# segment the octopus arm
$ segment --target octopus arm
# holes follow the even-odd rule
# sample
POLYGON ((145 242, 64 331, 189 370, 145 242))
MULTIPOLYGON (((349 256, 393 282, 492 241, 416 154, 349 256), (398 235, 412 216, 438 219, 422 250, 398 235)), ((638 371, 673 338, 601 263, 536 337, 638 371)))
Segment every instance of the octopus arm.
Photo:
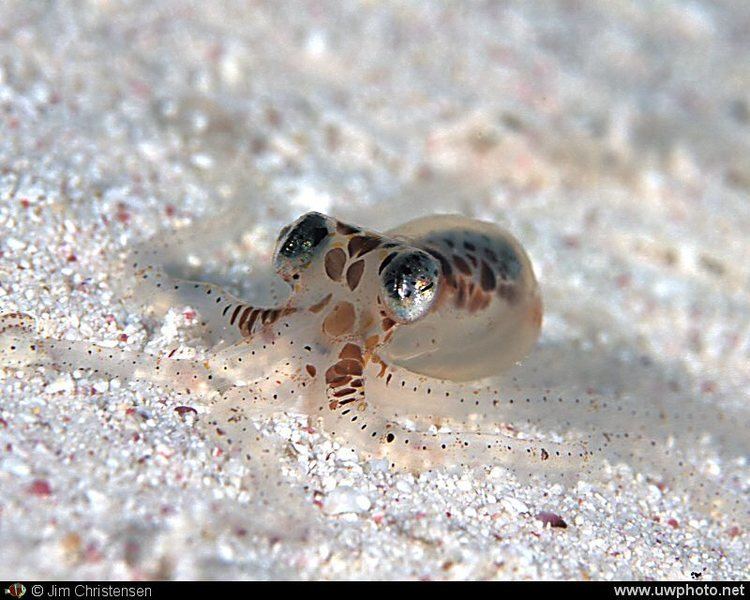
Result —
POLYGON ((413 430, 398 421, 394 412, 380 405, 376 385, 370 397, 370 381, 377 376, 369 369, 365 370, 363 352, 357 344, 347 341, 335 355, 338 359, 325 372, 327 405, 319 411, 325 428, 336 439, 373 458, 387 457, 394 468, 410 471, 417 471, 443 465, 469 466, 504 465, 518 475, 524 477, 542 472, 563 482, 582 470, 589 457, 588 449, 580 441, 561 444, 550 440, 540 441, 512 437, 501 432, 441 431, 413 430))
POLYGON ((288 360, 269 369, 267 375, 249 384, 232 386, 219 396, 213 396, 208 405, 209 434, 225 456, 239 459, 244 468, 243 476, 244 486, 257 502, 269 510, 263 517, 278 521, 287 536, 292 532, 297 536, 303 536, 309 517, 304 516, 309 512, 309 504, 302 490, 283 480, 281 468, 283 447, 259 431, 253 420, 277 413, 295 410, 299 400, 310 386, 310 375, 293 360, 288 360))
POLYGON ((180 393, 208 396, 220 390, 226 384, 222 379, 214 377, 206 363, 187 359, 176 359, 166 355, 152 355, 141 352, 109 348, 82 341, 59 340, 38 336, 35 332, 35 323, 32 316, 19 313, 10 313, 0 316, 0 366, 20 368, 38 366, 51 366, 65 370, 87 369, 96 374, 128 380, 141 380, 170 388, 180 393))
POLYGON ((287 372, 291 365, 295 365, 295 372, 304 372, 307 365, 318 364, 320 347, 314 341, 316 322, 306 318, 304 313, 292 312, 278 317, 278 321, 263 324, 261 320, 252 334, 233 343, 213 348, 208 361, 213 372, 237 385, 256 382, 279 370, 287 372))
MULTIPOLYGON (((605 385, 592 374, 588 381, 566 381, 565 370, 569 365, 531 360, 489 384, 456 382, 420 375, 395 367, 372 369, 367 373, 368 393, 382 409, 397 419, 407 419, 419 425, 436 424, 472 435, 484 436, 503 426, 535 436, 564 433, 575 441, 560 444, 562 456, 576 455, 575 447, 582 444, 586 451, 586 460, 580 464, 578 475, 583 478, 601 471, 604 465, 624 464, 650 478, 663 487, 678 493, 689 493, 699 506, 715 510, 720 504, 722 511, 747 519, 749 506, 740 492, 734 498, 721 491, 727 487, 717 485, 718 475, 695 460, 695 452, 700 430, 684 397, 666 394, 664 388, 652 383, 655 389, 631 389, 627 392, 611 390, 605 395, 597 391, 605 385)), ((744 421, 740 415, 733 421, 723 418, 723 428, 714 427, 717 447, 726 446, 724 453, 747 457, 747 438, 743 439, 744 421)), ((617 379, 610 365, 609 369, 593 371, 617 379)), ((628 381, 640 381, 629 369, 623 374, 628 381)), ((705 413, 706 420, 717 420, 715 414, 705 413)))
POLYGON ((244 338, 252 335, 264 326, 277 320, 287 312, 282 306, 276 308, 250 305, 214 284, 171 278, 159 267, 148 264, 144 266, 131 256, 128 266, 133 272, 133 277, 126 280, 135 282, 132 287, 120 291, 125 302, 147 310, 157 317, 163 317, 170 308, 190 307, 197 312, 204 337, 209 344, 218 348, 233 344, 244 338))
POLYGON ((262 417, 291 408, 292 402, 289 395, 285 394, 270 402, 268 397, 263 391, 263 383, 248 385, 234 386, 225 391, 221 396, 214 397, 208 405, 209 411, 208 424, 217 444, 230 454, 237 455, 258 476, 264 479, 271 479, 278 471, 279 460, 277 448, 266 441, 253 422, 254 418, 262 417))

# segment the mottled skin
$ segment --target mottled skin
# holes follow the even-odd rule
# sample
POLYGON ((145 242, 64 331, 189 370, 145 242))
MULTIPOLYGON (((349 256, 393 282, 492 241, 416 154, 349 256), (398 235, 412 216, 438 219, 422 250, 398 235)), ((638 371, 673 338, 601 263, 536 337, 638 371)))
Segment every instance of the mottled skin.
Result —
POLYGON ((433 309, 419 321, 395 329, 389 342, 379 349, 380 356, 388 362, 422 374, 458 381, 478 379, 498 374, 526 356, 538 338, 542 319, 542 302, 530 260, 517 240, 509 233, 493 224, 451 215, 440 215, 414 220, 388 232, 388 236, 403 240, 432 254, 441 264, 441 293, 433 309))
MULTIPOLYGON (((305 414, 321 421, 324 430, 348 448, 367 457, 387 457, 394 468, 417 470, 439 465, 483 466, 501 463, 518 475, 542 475, 549 481, 567 480, 594 471, 592 457, 630 464, 659 474, 661 481, 693 487, 702 499, 717 500, 711 486, 663 440, 685 429, 683 416, 625 404, 609 404, 606 399, 565 389, 538 389, 539 371, 515 368, 501 386, 468 383, 503 372, 525 357, 538 338, 542 319, 542 302, 530 260, 517 240, 498 226, 454 215, 419 218, 382 235, 315 213, 307 213, 281 231, 274 258, 274 270, 292 289, 287 301, 272 307, 250 306, 214 285, 173 280, 164 275, 147 252, 135 251, 130 262, 136 282, 130 299, 157 313, 188 305, 197 310, 211 349, 205 362, 103 348, 87 342, 60 341, 37 336, 31 316, 11 312, 0 317, 0 359, 6 367, 52 364, 64 368, 87 368, 106 375, 156 382, 207 404, 213 431, 259 470, 275 473, 273 453, 262 444, 250 418, 283 411, 305 414), (514 427, 521 422, 544 436, 529 440, 514 427), (566 440, 545 434, 544 429, 567 434, 566 440)), ((737 499, 731 509, 746 513, 746 505, 737 499)))

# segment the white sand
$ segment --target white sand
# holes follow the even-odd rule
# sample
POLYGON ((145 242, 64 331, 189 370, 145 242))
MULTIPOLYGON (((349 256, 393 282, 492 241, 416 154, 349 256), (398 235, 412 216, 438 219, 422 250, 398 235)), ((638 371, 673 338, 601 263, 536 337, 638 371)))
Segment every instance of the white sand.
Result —
MULTIPOLYGON (((149 349, 191 337, 178 311, 165 325, 127 311, 114 295, 121 249, 172 225, 203 221, 232 205, 244 215, 241 243, 227 233, 202 251, 202 273, 252 296, 279 226, 307 209, 321 210, 380 229, 429 211, 455 211, 507 224, 523 239, 539 271, 548 306, 543 345, 558 341, 608 358, 627 348, 695 397, 746 410, 750 377, 750 202, 750 7, 741 2, 608 2, 590 10, 587 3, 461 3, 319 2, 301 3, 96 1, 43 3, 8 0, 0 4, 0 309, 35 313, 49 334, 149 349)), ((0 578, 689 578, 748 578, 749 527, 709 520, 628 470, 564 493, 516 483, 500 470, 395 477, 372 463, 341 461, 329 439, 302 419, 280 418, 266 424, 279 435, 286 479, 308 489, 309 510, 291 535, 278 523, 260 521, 240 489, 236 465, 213 456, 201 419, 177 413, 178 399, 146 385, 103 381, 80 371, 72 376, 49 369, 3 374, 0 403, 0 578), (542 509, 562 515, 568 529, 546 529, 534 516, 542 509)), ((720 467, 737 473, 736 490, 750 486, 750 466, 741 462, 720 467)))

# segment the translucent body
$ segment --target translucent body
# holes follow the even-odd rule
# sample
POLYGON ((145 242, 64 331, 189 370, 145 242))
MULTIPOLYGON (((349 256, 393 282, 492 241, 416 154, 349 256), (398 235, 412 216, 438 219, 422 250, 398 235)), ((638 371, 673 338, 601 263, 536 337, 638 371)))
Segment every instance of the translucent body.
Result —
MULTIPOLYGON (((572 351, 552 360, 541 353, 490 385, 466 381, 500 374, 524 357, 536 341, 541 324, 542 301, 529 258, 517 240, 497 226, 457 216, 420 218, 382 235, 311 212, 282 231, 274 262, 277 272, 292 288, 287 300, 275 307, 250 306, 214 285, 169 279, 158 266, 159 247, 135 250, 129 263, 134 284, 127 299, 159 314, 171 306, 190 306, 198 311, 211 351, 204 362, 102 348, 87 342, 58 341, 37 336, 30 316, 8 313, 0 320, 0 356, 7 367, 50 364, 63 368, 86 368, 113 376, 151 381, 204 400, 210 408, 212 430, 221 442, 240 453, 257 473, 274 473, 273 452, 264 448, 250 418, 286 410, 319 418, 326 432, 354 451, 368 457, 387 457, 394 468, 417 470, 445 465, 482 466, 501 464, 519 476, 542 476, 547 482, 572 481, 604 465, 625 462, 672 488, 690 491, 700 503, 746 518, 747 504, 743 498, 716 497, 714 484, 686 459, 693 444, 692 431, 703 419, 722 424, 727 434, 717 442, 736 455, 747 457, 747 414, 729 420, 723 415, 694 415, 669 399, 668 386, 617 391, 609 398, 595 394, 596 373, 576 386, 565 383, 564 372, 570 370, 572 351), (398 259, 427 252, 436 266, 437 279, 424 287, 431 295, 424 312, 400 321, 382 299, 389 290, 381 277, 398 259), (644 395, 663 404, 642 405, 644 395)), ((602 365, 597 375, 612 377, 612 365, 602 365)))
POLYGON ((419 373, 459 381, 477 379, 497 375, 525 357, 538 339, 542 318, 542 302, 531 262, 518 241, 508 232, 492 224, 452 215, 440 215, 413 220, 387 233, 391 236, 401 238, 440 257, 446 282, 437 303, 429 315, 417 323, 396 331, 381 353, 387 361, 419 373))

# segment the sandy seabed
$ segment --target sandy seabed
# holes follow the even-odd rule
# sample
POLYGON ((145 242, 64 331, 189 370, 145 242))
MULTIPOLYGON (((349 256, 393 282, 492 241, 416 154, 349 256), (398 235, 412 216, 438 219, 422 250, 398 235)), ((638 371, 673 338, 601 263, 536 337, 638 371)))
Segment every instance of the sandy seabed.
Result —
MULTIPOLYGON (((320 210, 378 230, 429 212, 457 212, 507 225, 523 240, 537 268, 548 308, 541 344, 568 347, 571 357, 637 355, 692 398, 694 408, 748 410, 750 338, 750 5, 742 2, 344 2, 10 1, 0 2, 0 309, 33 313, 49 335, 154 351, 173 343, 200 343, 180 307, 162 322, 127 309, 115 294, 124 249, 168 229, 196 224, 205 230, 180 257, 184 271, 220 282, 250 298, 263 293, 263 275, 279 228, 305 210, 320 210)), ((285 416, 263 422, 283 452, 282 471, 289 484, 306 488, 309 508, 293 525, 259 516, 243 490, 239 465, 214 454, 200 413, 180 408, 181 400, 151 386, 47 369, 5 370, 0 378, 0 578, 411 578, 424 579, 681 578, 749 578, 749 525, 705 516, 626 467, 566 491, 517 482, 500 468, 396 475, 375 462, 352 460, 304 418, 285 416), (544 526, 541 510, 561 516, 567 528, 544 526)), ((733 470, 735 488, 747 496, 750 468, 746 459, 714 467, 733 470)))

